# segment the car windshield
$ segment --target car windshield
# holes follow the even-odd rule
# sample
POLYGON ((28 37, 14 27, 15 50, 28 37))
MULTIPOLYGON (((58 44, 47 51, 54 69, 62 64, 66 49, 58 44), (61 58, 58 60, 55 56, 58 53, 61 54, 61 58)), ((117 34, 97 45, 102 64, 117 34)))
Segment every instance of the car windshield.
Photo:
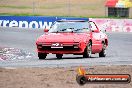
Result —
POLYGON ((55 22, 53 26, 52 25, 49 31, 51 33, 64 32, 75 32, 80 33, 85 32, 89 32, 90 29, 89 28, 88 21, 78 22, 80 21, 76 22, 55 22))

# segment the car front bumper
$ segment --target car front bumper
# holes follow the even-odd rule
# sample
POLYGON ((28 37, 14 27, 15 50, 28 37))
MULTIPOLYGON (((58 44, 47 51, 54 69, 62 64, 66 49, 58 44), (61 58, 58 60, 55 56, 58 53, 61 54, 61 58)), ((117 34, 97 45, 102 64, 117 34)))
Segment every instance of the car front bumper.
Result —
POLYGON ((54 46, 53 48, 52 43, 48 43, 46 44, 37 44, 37 52, 41 53, 45 53, 49 54, 47 53, 58 54, 79 54, 83 53, 86 46, 86 44, 84 43, 62 43, 61 42, 62 46, 54 46))

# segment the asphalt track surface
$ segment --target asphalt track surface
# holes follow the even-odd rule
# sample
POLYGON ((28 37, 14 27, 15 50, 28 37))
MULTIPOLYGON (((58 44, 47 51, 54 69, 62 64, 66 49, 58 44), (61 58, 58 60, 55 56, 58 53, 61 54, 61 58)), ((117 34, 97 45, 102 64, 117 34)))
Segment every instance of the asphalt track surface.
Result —
POLYGON ((56 59, 55 55, 50 54, 48 55, 46 60, 40 60, 38 59, 36 49, 35 42, 38 37, 44 33, 43 30, 29 29, 10 28, 0 28, 0 47, 10 47, 25 50, 23 51, 30 52, 32 55, 33 56, 29 58, 17 59, 8 60, 0 61, 0 67, 60 67, 79 66, 86 66, 105 65, 132 65, 132 33, 123 33, 119 32, 113 33, 107 33, 108 35, 109 41, 109 45, 107 49, 107 56, 104 58, 99 58, 97 54, 92 56, 91 58, 82 58, 82 56, 80 55, 64 55, 62 59, 58 60, 59 59, 56 59))

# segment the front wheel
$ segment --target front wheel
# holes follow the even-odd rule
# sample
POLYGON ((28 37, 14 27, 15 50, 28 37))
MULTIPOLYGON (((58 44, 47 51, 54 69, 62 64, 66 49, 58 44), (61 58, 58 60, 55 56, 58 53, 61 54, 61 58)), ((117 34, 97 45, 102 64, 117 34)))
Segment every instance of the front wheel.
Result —
POLYGON ((61 59, 63 55, 64 54, 56 54, 57 59, 61 59))
POLYGON ((92 51, 92 45, 90 41, 89 43, 86 47, 84 51, 83 56, 84 58, 88 58, 91 57, 92 51))
POLYGON ((105 57, 106 55, 106 44, 104 42, 102 50, 99 54, 99 57, 105 57))
POLYGON ((39 60, 40 59, 45 59, 47 55, 48 54, 42 53, 38 53, 39 60))

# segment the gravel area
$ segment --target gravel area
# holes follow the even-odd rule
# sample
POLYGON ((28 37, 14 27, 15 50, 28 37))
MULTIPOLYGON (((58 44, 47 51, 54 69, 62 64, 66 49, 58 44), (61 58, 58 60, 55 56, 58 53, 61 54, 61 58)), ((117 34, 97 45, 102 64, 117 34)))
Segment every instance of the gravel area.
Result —
MULTIPOLYGON (((132 83, 126 84, 86 84, 83 86, 78 85, 76 81, 77 69, 78 67, 60 68, 15 68, 7 67, 5 68, 0 68, 0 88, 81 88, 79 87, 84 88, 132 88, 132 83)), ((130 65, 123 65, 119 66, 113 65, 115 66, 96 66, 84 67, 87 71, 87 73, 91 74, 95 73, 94 74, 98 73, 99 74, 128 74, 132 75, 132 66, 130 65)))

